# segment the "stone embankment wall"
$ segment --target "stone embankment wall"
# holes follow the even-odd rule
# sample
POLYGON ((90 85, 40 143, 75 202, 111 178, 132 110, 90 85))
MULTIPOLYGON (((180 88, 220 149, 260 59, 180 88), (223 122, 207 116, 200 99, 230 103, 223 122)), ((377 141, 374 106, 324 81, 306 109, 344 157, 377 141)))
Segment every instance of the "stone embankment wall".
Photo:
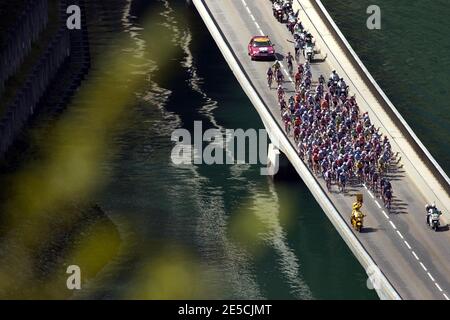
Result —
POLYGON ((32 43, 36 41, 41 33, 45 28, 48 22, 48 0, 36 0, 34 1, 27 1, 25 8, 17 18, 15 23, 9 27, 9 28, 5 33, 3 44, 0 49, 0 94, 2 93, 7 79, 16 72, 31 49, 32 43))
MULTIPOLYGON (((68 0, 60 0, 60 27, 49 42, 41 56, 28 75, 24 84, 18 91, 15 97, 6 107, 0 118, 0 158, 4 156, 6 152, 30 118, 44 101, 58 101, 57 106, 60 110, 69 100, 81 83, 88 71, 90 66, 88 35, 85 19, 82 19, 82 30, 69 30, 65 23, 67 17, 66 10, 69 5, 68 0), (59 87, 54 85, 62 76, 61 71, 66 68, 69 75, 64 77, 64 81, 55 92, 49 92, 48 88, 59 87), (49 95, 55 95, 57 91, 58 99, 49 99, 49 95)), ((28 21, 37 20, 35 13, 27 8, 24 12, 27 17, 21 21, 28 25, 28 21)), ((76 0, 69 3, 79 5, 82 11, 85 7, 85 0, 76 0)), ((38 16, 42 19, 37 25, 46 24, 47 17, 42 14, 38 16)), ((29 39, 35 39, 35 36, 28 35, 29 39)), ((47 7, 47 0, 37 1, 38 2, 45 2, 47 7)), ((21 28, 28 30, 25 26, 21 28)), ((0 68, 0 73, 4 72, 0 68)))

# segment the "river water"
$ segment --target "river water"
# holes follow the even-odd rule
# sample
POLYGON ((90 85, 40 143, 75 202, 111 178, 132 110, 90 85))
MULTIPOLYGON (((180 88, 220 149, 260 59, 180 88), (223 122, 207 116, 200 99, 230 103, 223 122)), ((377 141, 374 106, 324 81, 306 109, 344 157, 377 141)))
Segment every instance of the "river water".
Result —
MULTIPOLYGON (((232 129, 264 128, 257 113, 240 87, 192 4, 185 0, 136 1, 117 0, 105 2, 89 1, 89 21, 94 78, 107 84, 112 74, 95 72, 106 53, 113 50, 116 38, 121 37, 121 63, 128 66, 130 73, 123 73, 123 82, 132 84, 136 75, 141 77, 141 84, 132 94, 133 98, 117 121, 105 123, 109 137, 98 163, 100 183, 93 188, 90 196, 113 220, 121 235, 122 248, 101 273, 80 295, 89 298, 175 298, 376 299, 375 291, 367 289, 365 273, 300 179, 274 180, 260 175, 260 165, 173 165, 171 159, 173 129, 184 128, 193 131, 193 121, 202 121, 203 128, 232 129), (160 54, 149 54, 160 46, 167 48, 160 54)), ((428 10, 431 20, 418 14, 432 2, 381 1, 383 24, 383 31, 370 31, 365 28, 365 1, 329 1, 325 2, 345 34, 369 69, 425 144, 448 172, 448 93, 447 80, 449 41, 443 26, 448 26, 443 9, 428 10)), ((79 105, 76 99, 68 110, 95 109, 97 105, 79 105)), ((80 113, 76 117, 82 122, 91 120, 83 117, 90 113, 80 113)), ((37 126, 52 126, 53 120, 37 126)))
MULTIPOLYGON (((192 130, 194 120, 201 120, 204 128, 233 129, 264 128, 258 115, 238 84, 193 6, 183 1, 160 1, 153 4, 148 10, 159 13, 156 24, 160 34, 170 38, 176 50, 176 57, 171 59, 170 68, 158 69, 159 73, 169 73, 164 79, 148 83, 151 89, 141 94, 127 123, 114 140, 114 149, 120 149, 105 166, 110 174, 109 182, 101 192, 101 206, 113 217, 127 220, 131 225, 127 229, 134 244, 131 258, 125 254, 126 263, 119 263, 110 270, 113 285, 100 285, 96 294, 100 297, 126 297, 128 292, 133 297, 183 297, 304 299, 345 298, 376 298, 375 292, 367 289, 365 273, 332 226, 300 178, 290 182, 274 181, 260 175, 259 166, 231 165, 177 167, 171 164, 170 156, 173 144, 170 140, 171 131, 180 127, 192 130), (154 278, 165 277, 156 271, 160 263, 173 272, 174 283, 169 279, 160 282, 154 278), (192 271, 192 277, 177 276, 183 267, 192 271)), ((141 19, 129 17, 129 28, 139 29, 141 19)), ((145 46, 138 31, 134 30, 133 35, 138 44, 145 46)), ((149 62, 153 67, 161 62, 156 60, 149 62)))

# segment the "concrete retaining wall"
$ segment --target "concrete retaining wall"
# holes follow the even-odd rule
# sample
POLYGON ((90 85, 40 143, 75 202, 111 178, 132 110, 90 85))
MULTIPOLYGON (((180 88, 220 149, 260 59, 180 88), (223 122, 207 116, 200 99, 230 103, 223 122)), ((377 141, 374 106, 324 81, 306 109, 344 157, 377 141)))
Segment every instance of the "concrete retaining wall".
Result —
POLYGON ((10 27, 11 28, 4 33, 6 34, 3 46, 0 49, 0 94, 2 93, 7 79, 16 72, 29 52, 33 42, 35 42, 48 23, 48 0, 29 0, 26 4, 25 8, 17 18, 17 22, 10 27))
POLYGON ((6 107, 6 111, 0 120, 0 159, 4 156, 9 147, 13 144, 18 134, 42 103, 48 103, 53 107, 60 110, 66 106, 72 95, 79 86, 90 68, 90 59, 88 33, 85 16, 82 16, 82 30, 68 30, 65 24, 67 15, 66 10, 70 4, 75 4, 80 6, 85 13, 85 0, 60 0, 60 15, 61 25, 59 31, 55 34, 44 52, 29 74, 24 85, 18 92, 12 102, 6 107), (70 74, 64 77, 63 83, 59 83, 57 77, 61 75, 61 68, 68 68, 65 72, 70 74), (49 95, 58 95, 53 99, 49 99, 49 95))
POLYGON ((70 54, 70 38, 67 28, 62 28, 54 37, 46 50, 32 70, 27 79, 24 86, 19 90, 12 103, 7 106, 5 114, 0 122, 0 155, 4 153, 13 142, 18 133, 35 110, 35 107, 44 93, 48 85, 53 79, 59 68, 65 60, 70 54))

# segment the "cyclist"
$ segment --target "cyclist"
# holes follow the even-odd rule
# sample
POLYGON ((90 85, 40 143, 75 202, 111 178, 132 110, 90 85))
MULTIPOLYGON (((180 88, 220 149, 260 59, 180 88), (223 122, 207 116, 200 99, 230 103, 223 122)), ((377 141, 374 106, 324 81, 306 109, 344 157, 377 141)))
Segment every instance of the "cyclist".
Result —
POLYGON ((280 70, 281 66, 279 61, 277 59, 274 64, 272 66, 273 70, 276 72, 280 70))
POLYGON ((299 88, 301 83, 302 77, 302 72, 298 71, 295 75, 295 88, 297 92, 299 88))
POLYGON ((280 68, 278 69, 277 69, 276 73, 276 77, 278 85, 279 85, 284 81, 284 77, 282 73, 280 68))
POLYGON ((272 67, 269 67, 268 72, 267 70, 267 75, 268 85, 270 89, 271 87, 273 78, 273 74, 272 67))
POLYGON ((292 74, 293 70, 293 62, 294 58, 291 53, 292 52, 288 52, 288 56, 287 54, 286 59, 287 60, 289 73, 292 74))
POLYGON ((277 92, 279 101, 281 101, 284 97, 285 92, 283 87, 281 86, 283 85, 279 85, 277 89, 277 92))
POLYGON ((322 73, 319 78, 319 83, 323 85, 324 83, 325 85, 325 79, 322 73))
POLYGON ((299 60, 300 51, 303 47, 303 44, 300 38, 295 41, 295 56, 298 63, 299 60))

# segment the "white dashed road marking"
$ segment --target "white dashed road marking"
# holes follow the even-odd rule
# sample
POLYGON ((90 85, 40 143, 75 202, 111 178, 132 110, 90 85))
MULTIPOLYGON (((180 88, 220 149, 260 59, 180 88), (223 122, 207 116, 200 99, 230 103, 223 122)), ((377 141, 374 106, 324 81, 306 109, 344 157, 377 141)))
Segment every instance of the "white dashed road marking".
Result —
POLYGON ((427 273, 430 278, 433 282, 435 281, 431 274, 429 272, 427 273))
POLYGON ((389 222, 394 229, 396 230, 397 229, 395 225, 392 221, 389 221, 389 222))
POLYGON ((404 242, 408 248, 409 249, 411 250, 411 247, 407 241, 404 241, 404 242))

